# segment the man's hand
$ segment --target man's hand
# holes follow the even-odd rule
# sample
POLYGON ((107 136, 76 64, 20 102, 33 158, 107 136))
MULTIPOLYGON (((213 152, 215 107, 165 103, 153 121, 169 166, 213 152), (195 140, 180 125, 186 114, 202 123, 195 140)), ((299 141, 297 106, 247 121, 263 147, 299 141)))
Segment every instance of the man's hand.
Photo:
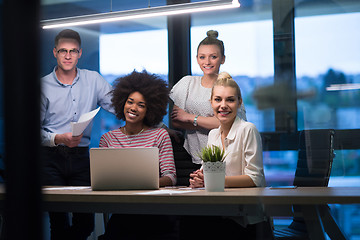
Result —
POLYGON ((55 143, 56 145, 60 144, 64 144, 70 148, 78 146, 78 145, 80 142, 83 135, 84 134, 82 134, 78 136, 72 136, 72 133, 70 132, 62 134, 56 134, 55 139, 55 143))

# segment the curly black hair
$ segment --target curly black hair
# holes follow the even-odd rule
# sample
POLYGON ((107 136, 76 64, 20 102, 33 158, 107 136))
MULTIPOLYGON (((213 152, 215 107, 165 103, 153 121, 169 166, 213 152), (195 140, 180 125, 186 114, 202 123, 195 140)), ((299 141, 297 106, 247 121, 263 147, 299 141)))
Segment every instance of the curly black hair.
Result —
POLYGON ((125 104, 128 98, 131 93, 138 92, 142 94, 146 102, 147 109, 145 118, 144 119, 144 124, 150 127, 152 127, 158 124, 162 121, 163 117, 167 112, 167 106, 168 102, 169 90, 167 83, 161 78, 155 74, 151 74, 144 70, 142 72, 138 72, 134 70, 133 72, 123 77, 117 78, 114 85, 114 90, 112 90, 112 105, 115 110, 116 117, 121 120, 125 120, 124 109, 125 104))

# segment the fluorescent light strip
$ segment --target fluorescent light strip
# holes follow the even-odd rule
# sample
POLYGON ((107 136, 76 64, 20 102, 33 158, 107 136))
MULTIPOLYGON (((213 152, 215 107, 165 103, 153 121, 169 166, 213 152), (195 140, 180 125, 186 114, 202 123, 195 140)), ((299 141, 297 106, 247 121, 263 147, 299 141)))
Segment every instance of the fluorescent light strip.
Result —
POLYGON ((350 84, 332 84, 328 87, 326 87, 326 90, 329 91, 334 91, 351 90, 355 90, 360 89, 360 84, 358 83, 354 83, 350 84))
POLYGON ((169 5, 159 7, 153 7, 141 9, 113 12, 98 14, 87 15, 55 19, 45 20, 41 21, 41 24, 44 29, 56 28, 74 26, 102 23, 117 21, 121 21, 134 19, 145 18, 160 16, 165 16, 191 13, 209 11, 225 9, 234 8, 240 7, 240 3, 236 0, 216 0, 212 1, 200 2, 169 5))

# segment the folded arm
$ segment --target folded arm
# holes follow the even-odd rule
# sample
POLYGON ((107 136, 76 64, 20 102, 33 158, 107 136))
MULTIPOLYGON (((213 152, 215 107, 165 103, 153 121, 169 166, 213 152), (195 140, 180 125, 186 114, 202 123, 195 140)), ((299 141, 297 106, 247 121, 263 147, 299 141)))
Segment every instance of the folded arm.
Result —
POLYGON ((219 127, 220 124, 217 118, 213 116, 211 117, 207 117, 188 113, 184 110, 175 105, 174 104, 173 110, 171 114, 171 118, 173 126, 176 128, 190 130, 195 130, 200 128, 209 129, 213 129, 219 127), (197 115, 197 126, 194 126, 194 120, 197 115))

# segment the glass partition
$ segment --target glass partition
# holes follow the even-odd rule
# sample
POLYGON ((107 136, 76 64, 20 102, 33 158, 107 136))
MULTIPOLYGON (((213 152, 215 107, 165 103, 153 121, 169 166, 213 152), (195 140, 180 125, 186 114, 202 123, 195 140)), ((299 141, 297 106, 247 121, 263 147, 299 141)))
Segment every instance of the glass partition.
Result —
POLYGON ((304 129, 325 128, 342 129, 356 129, 360 128, 360 53, 360 13, 343 13, 343 9, 339 7, 339 13, 328 14, 299 17, 295 18, 296 66, 297 86, 298 90, 302 92, 302 98, 298 99, 298 126, 299 130, 304 129))
MULTIPOLYGON (((343 1, 336 4, 332 1, 322 4, 321 8, 317 5, 312 6, 300 1, 296 7, 295 31, 297 88, 300 96, 298 100, 298 130, 307 129, 360 129, 360 54, 360 14, 359 3, 355 1, 343 1)), ((359 149, 347 149, 347 146, 342 145, 336 151, 332 171, 332 176, 329 183, 330 186, 360 186, 359 149)))
MULTIPOLYGON (((263 156, 267 185, 287 185, 292 184, 298 158, 298 140, 292 136, 305 129, 335 129, 335 152, 329 186, 360 186, 360 146, 359 142, 360 114, 360 2, 356 0, 317 0, 311 1, 303 0, 285 1, 294 3, 294 18, 286 18, 284 24, 293 24, 293 30, 284 36, 294 40, 294 48, 292 52, 282 52, 281 45, 274 45, 274 39, 280 37, 274 34, 274 26, 282 24, 272 10, 274 2, 282 2, 265 0, 253 1, 241 1, 241 9, 218 12, 195 14, 191 15, 191 70, 194 75, 202 74, 196 62, 196 49, 199 43, 206 35, 206 31, 211 29, 219 31, 219 39, 224 40, 226 60, 220 70, 229 72, 240 86, 247 114, 248 121, 253 122, 261 133, 264 141, 263 156), (279 129, 278 119, 284 116, 271 105, 266 105, 268 98, 261 106, 253 94, 260 88, 267 87, 265 93, 277 99, 287 99, 289 92, 271 91, 275 81, 275 68, 277 63, 274 59, 284 53, 294 62, 293 79, 285 79, 286 83, 294 84, 296 92, 290 97, 295 97, 296 116, 294 120, 297 126, 288 131, 279 129)), ((85 56, 79 61, 80 67, 99 71, 111 83, 118 77, 136 70, 146 69, 168 79, 168 57, 167 18, 130 21, 77 28, 83 39, 85 56)), ((64 17, 84 13, 93 13, 106 12, 111 8, 108 1, 66 1, 62 3, 51 1, 43 1, 42 13, 44 18, 64 17)), ((360 218, 358 206, 339 206, 335 205, 331 207, 335 216, 350 238, 355 240, 360 234, 356 224, 360 218)), ((96 147, 102 134, 123 124, 110 114, 102 110, 94 123, 91 147, 96 147)), ((53 39, 59 29, 42 31, 43 76, 51 71, 55 63, 52 55, 53 39)), ((113 1, 113 10, 127 10, 147 7, 149 1, 124 0, 126 1, 113 1)), ((2 145, 2 108, 0 104, 0 149, 2 145)), ((150 1, 151 5, 164 5, 167 1, 150 1)), ((287 101, 278 101, 279 106, 287 106, 287 101)), ((163 119, 167 124, 167 116, 163 119)))

